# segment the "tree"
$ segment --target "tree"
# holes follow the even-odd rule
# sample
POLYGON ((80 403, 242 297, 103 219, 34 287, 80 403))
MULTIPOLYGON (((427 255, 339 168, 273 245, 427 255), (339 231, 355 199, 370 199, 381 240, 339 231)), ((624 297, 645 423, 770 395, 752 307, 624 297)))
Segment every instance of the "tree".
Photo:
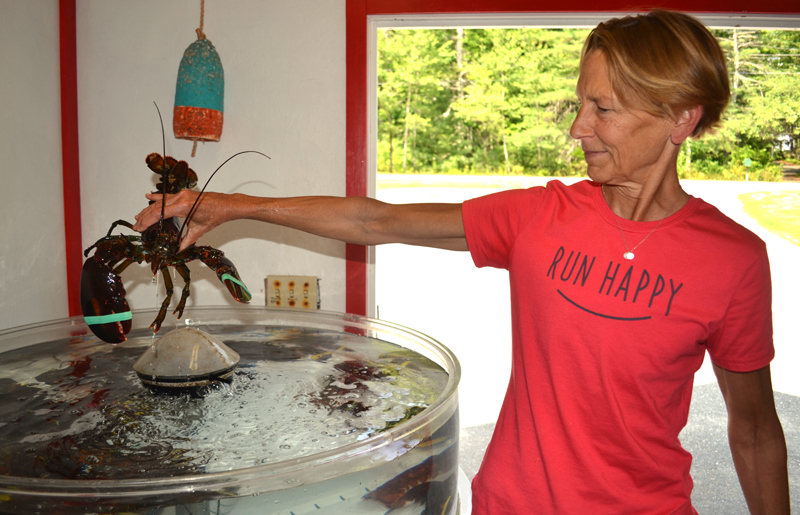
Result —
POLYGON ((437 135, 447 131, 447 126, 436 122, 445 111, 450 101, 449 83, 445 80, 452 72, 455 57, 451 35, 455 31, 427 30, 400 30, 386 29, 378 32, 378 46, 380 54, 378 80, 379 144, 379 158, 391 172, 399 164, 404 172, 419 165, 427 167, 440 151, 437 135), (394 149, 398 144, 402 149, 399 159, 394 149))
POLYGON ((779 180, 782 176, 780 167, 772 163, 776 160, 788 157, 797 159, 796 144, 798 137, 798 118, 800 82, 800 40, 796 31, 759 31, 734 29, 714 32, 728 57, 729 74, 732 92, 731 101, 723 117, 722 127, 716 134, 699 141, 690 141, 686 150, 692 161, 688 168, 708 178, 728 178, 743 179, 746 172, 757 172, 758 176, 765 179, 779 180), (746 157, 752 161, 752 167, 747 171, 743 164, 746 157))

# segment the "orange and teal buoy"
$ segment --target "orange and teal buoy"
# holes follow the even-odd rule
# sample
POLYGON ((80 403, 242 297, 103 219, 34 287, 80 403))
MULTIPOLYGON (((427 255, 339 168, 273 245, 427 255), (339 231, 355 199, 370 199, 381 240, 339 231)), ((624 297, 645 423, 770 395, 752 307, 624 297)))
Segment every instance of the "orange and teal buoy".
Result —
MULTIPOLYGON (((194 140, 196 149, 196 141, 219 141, 222 134, 224 98, 224 72, 220 58, 215 48, 202 31, 202 17, 201 28, 197 29, 198 39, 187 48, 180 63, 177 80, 173 118, 173 130, 176 138, 194 140)), ((196 153, 193 148, 192 157, 196 153)))

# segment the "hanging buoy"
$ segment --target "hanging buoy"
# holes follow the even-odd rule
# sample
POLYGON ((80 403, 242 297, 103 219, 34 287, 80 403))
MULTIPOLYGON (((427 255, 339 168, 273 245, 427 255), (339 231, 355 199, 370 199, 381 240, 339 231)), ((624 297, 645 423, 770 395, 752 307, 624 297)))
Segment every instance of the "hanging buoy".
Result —
POLYGON ((180 63, 177 80, 173 118, 173 130, 176 138, 193 140, 195 143, 192 153, 194 157, 197 141, 219 141, 221 136, 223 121, 224 73, 219 56, 215 48, 202 31, 203 16, 201 7, 201 26, 197 29, 198 39, 187 48, 180 63))

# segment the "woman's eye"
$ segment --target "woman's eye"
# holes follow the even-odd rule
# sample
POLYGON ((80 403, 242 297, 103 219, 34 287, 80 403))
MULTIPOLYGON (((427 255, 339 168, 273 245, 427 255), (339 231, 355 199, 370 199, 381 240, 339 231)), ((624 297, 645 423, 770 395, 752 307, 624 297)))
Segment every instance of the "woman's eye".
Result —
POLYGON ((598 105, 597 108, 600 113, 607 113, 611 111, 611 109, 602 107, 598 105))

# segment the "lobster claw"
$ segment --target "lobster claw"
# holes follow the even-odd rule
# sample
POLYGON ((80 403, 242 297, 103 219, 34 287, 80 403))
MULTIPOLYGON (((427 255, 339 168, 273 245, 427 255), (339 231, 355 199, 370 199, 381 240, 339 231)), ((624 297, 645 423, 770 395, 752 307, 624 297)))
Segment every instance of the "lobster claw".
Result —
POLYGON ((235 300, 244 303, 249 303, 252 298, 252 295, 242 281, 234 264, 226 256, 220 256, 216 267, 214 267, 217 275, 220 280, 226 287, 235 300))
POLYGON ((126 340, 125 336, 132 328, 132 316, 127 302, 125 298, 125 290, 119 275, 106 264, 96 261, 93 256, 86 260, 82 269, 81 280, 81 307, 86 323, 96 336, 107 343, 120 343, 126 340))

